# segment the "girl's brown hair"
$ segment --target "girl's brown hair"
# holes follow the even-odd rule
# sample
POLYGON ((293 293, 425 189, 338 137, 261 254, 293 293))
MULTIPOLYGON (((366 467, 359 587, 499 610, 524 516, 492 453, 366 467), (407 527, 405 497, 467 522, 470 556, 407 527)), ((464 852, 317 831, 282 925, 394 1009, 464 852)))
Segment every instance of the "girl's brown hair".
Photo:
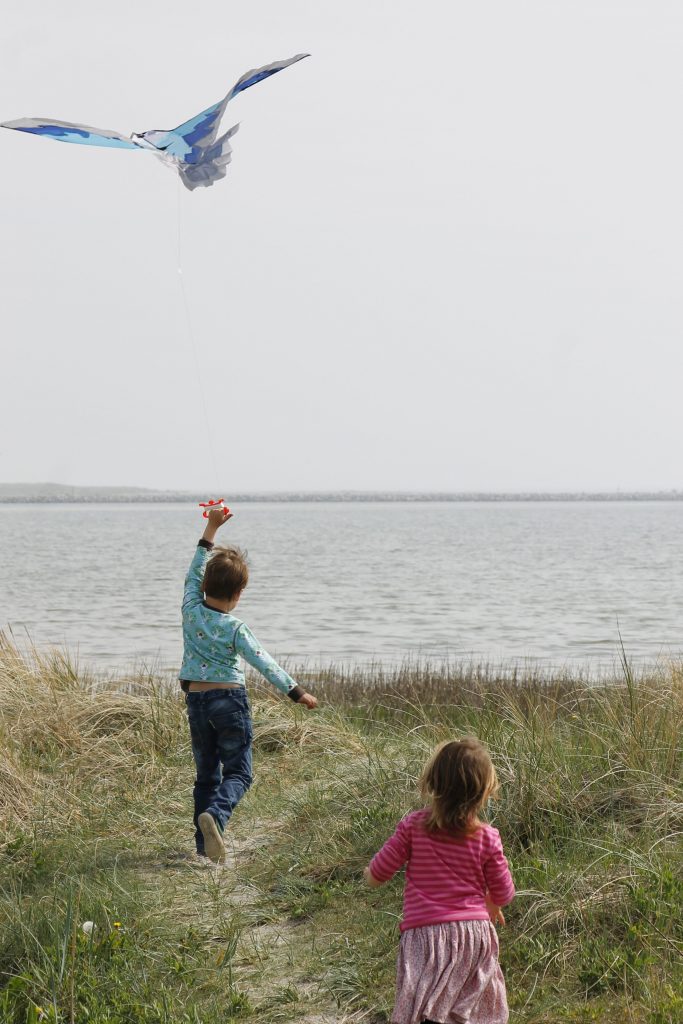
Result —
POLYGON ((438 747, 423 771, 421 779, 421 790, 423 797, 431 803, 430 813, 425 824, 427 831, 432 832, 442 830, 461 837, 472 835, 478 828, 478 813, 489 797, 494 796, 499 788, 496 773, 486 748, 475 738, 468 737, 458 741, 446 741, 438 747))
POLYGON ((246 553, 235 547, 217 547, 214 551, 206 567, 203 580, 203 591, 209 597, 216 599, 229 601, 235 599, 247 585, 249 574, 246 553))

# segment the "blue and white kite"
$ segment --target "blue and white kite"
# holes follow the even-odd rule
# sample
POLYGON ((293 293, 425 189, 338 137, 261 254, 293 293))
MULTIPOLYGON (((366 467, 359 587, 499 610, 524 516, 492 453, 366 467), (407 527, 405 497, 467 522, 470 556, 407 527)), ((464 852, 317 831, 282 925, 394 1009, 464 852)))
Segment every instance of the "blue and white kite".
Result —
POLYGON ((189 190, 209 186, 226 175, 226 167, 230 163, 232 150, 229 139, 238 131, 239 123, 233 126, 219 138, 216 138, 221 119, 230 100, 239 93, 309 55, 299 54, 287 60, 279 61, 244 74, 223 99, 172 130, 154 130, 126 136, 114 131, 103 130, 68 122, 38 118, 20 119, 0 124, 1 127, 38 135, 69 143, 134 150, 148 150, 177 170, 183 183, 189 190))

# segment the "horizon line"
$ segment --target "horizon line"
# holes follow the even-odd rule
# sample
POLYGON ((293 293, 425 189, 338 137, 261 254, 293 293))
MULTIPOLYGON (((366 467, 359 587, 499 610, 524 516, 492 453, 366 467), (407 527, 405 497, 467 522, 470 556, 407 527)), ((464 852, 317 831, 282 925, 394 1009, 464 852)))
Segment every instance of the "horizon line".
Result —
MULTIPOLYGON (((230 491, 230 501, 254 502, 263 501, 363 501, 440 500, 457 502, 484 501, 617 500, 683 500, 683 491, 677 488, 590 490, 536 490, 417 490, 340 488, 311 490, 296 488, 287 490, 254 490, 230 491)), ((9 483, 0 483, 0 504, 30 503, 45 500, 57 503, 134 503, 195 500, 204 500, 207 492, 196 489, 159 488, 113 485, 73 485, 48 482, 28 483, 9 483)))

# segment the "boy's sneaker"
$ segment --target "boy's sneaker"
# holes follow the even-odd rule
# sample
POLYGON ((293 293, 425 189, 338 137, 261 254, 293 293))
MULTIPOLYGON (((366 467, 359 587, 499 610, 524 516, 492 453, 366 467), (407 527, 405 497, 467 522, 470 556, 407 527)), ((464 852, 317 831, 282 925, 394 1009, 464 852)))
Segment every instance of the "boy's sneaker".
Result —
POLYGON ((198 817, 197 821, 204 838, 206 856, 213 862, 221 864, 225 862, 225 848, 220 830, 214 817, 208 812, 203 812, 198 817))

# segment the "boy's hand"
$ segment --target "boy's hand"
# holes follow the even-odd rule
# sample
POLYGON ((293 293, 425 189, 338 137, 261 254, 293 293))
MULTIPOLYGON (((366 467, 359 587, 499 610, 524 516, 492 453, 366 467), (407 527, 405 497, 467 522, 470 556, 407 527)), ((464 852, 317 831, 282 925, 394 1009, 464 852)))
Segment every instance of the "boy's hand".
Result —
POLYGON ((301 704, 310 710, 315 709, 318 705, 317 698, 312 695, 308 693, 305 693, 298 699, 297 704, 301 704))
POLYGON ((209 510, 208 515, 208 524, 212 526, 217 530, 224 523, 234 515, 222 505, 209 510))
POLYGON ((224 507, 220 506, 209 510, 207 520, 207 525, 203 535, 203 539, 212 543, 219 528, 226 522, 233 517, 233 513, 227 511, 224 507))
POLYGON ((372 888, 378 888, 382 883, 377 879, 373 876, 369 866, 365 867, 363 872, 364 878, 368 886, 372 888))

